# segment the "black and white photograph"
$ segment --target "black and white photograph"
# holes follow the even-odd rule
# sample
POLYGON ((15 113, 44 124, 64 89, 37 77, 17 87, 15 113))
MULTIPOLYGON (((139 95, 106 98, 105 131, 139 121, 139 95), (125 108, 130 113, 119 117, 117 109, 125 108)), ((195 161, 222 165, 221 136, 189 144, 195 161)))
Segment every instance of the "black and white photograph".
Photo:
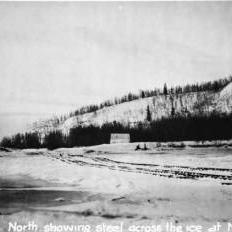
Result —
POLYGON ((232 232, 232 1, 93 1, 0 1, 0 232, 232 232))

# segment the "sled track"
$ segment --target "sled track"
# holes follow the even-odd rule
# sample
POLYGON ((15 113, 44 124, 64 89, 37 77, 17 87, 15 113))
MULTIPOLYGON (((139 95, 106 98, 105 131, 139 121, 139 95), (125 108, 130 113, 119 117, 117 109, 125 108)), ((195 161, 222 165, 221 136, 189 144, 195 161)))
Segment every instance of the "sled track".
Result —
POLYGON ((86 166, 100 168, 107 168, 112 170, 116 170, 126 172, 131 172, 165 177, 169 178, 188 179, 198 180, 204 178, 216 179, 223 181, 232 181, 232 169, 225 168, 203 167, 178 166, 176 165, 166 165, 143 163, 137 163, 117 161, 109 158, 96 156, 92 155, 85 156, 84 154, 80 156, 67 156, 55 157, 64 162, 70 163, 74 163, 80 166, 86 166))

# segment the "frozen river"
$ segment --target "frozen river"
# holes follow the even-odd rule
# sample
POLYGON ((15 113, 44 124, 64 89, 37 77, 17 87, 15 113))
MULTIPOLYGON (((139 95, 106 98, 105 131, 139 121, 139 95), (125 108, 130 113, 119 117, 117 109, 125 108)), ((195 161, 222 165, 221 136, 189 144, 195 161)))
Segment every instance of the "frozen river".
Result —
MULTIPOLYGON (((84 148, 59 149, 54 151, 40 150, 26 150, 0 153, 0 231, 8 231, 9 223, 15 221, 22 224, 33 220, 38 226, 38 231, 45 231, 45 226, 52 222, 55 226, 59 224, 72 225, 85 224, 90 225, 92 230, 100 223, 105 223, 111 225, 123 225, 123 230, 128 232, 131 225, 162 225, 161 231, 170 231, 165 225, 171 222, 176 231, 180 226, 180 231, 188 231, 186 226, 197 225, 202 226, 201 231, 206 231, 211 226, 217 222, 221 223, 221 231, 228 231, 227 225, 232 222, 232 149, 223 147, 217 148, 210 147, 206 148, 179 148, 157 147, 152 144, 148 144, 149 150, 145 151, 135 151, 136 144, 117 144, 113 145, 106 145, 84 148)), ((158 227, 152 227, 154 232, 158 231, 158 227)), ((141 226, 139 231, 132 232, 142 232, 141 226)))

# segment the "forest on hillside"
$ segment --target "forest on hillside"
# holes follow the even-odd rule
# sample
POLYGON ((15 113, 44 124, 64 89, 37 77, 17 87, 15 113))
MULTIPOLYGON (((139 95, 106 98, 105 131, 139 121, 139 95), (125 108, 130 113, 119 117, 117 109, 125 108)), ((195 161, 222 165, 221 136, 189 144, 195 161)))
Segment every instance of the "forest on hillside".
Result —
POLYGON ((161 95, 176 95, 193 92, 201 92, 205 91, 218 92, 231 82, 232 82, 232 76, 227 77, 219 79, 218 80, 199 83, 192 84, 188 84, 184 86, 179 86, 171 87, 169 88, 166 83, 164 85, 162 89, 158 88, 156 88, 149 90, 140 90, 137 94, 129 92, 129 93, 121 97, 115 97, 115 98, 111 100, 107 100, 99 104, 100 105, 94 104, 84 106, 78 109, 73 112, 71 112, 67 115, 63 115, 59 117, 56 118, 54 123, 57 124, 66 120, 70 117, 81 115, 88 113, 94 112, 103 108, 119 104, 126 102, 128 102, 139 99, 156 96, 161 95))
MULTIPOLYGON (((175 114, 175 110, 173 107, 172 109, 170 117, 157 120, 152 120, 151 113, 148 105, 147 107, 146 118, 145 122, 141 122, 132 127, 128 125, 126 126, 115 121, 112 123, 106 123, 101 126, 96 126, 92 125, 88 126, 78 126, 70 129, 69 133, 64 135, 61 131, 51 131, 42 137, 38 132, 19 133, 10 137, 4 137, 1 142, 0 146, 5 147, 21 149, 26 148, 45 148, 54 149, 60 147, 89 146, 106 143, 110 143, 110 137, 111 133, 130 133, 131 142, 158 141, 179 141, 194 140, 198 141, 203 140, 217 140, 232 139, 232 112, 229 114, 224 114, 213 112, 207 115, 201 114, 189 114, 185 115, 175 114)), ((168 88, 165 83, 162 90, 158 89, 142 91, 138 95, 130 93, 119 99, 117 98, 113 101, 108 101, 104 102, 99 105, 92 105, 84 107, 70 114, 69 117, 95 111, 105 107, 130 101, 137 99, 160 95, 170 95, 187 93, 191 92, 212 91, 216 92, 222 89, 232 81, 232 75, 230 77, 214 81, 197 84, 187 85, 183 87, 178 86, 174 88, 168 88)), ((60 122, 60 120, 65 120, 65 117, 57 118, 56 124, 60 122)))
POLYGON ((71 129, 68 135, 64 135, 61 131, 53 131, 49 133, 42 139, 38 133, 33 133, 17 134, 11 137, 5 137, 1 142, 2 147, 16 148, 20 149, 27 148, 43 148, 54 149, 62 147, 87 146, 110 143, 110 137, 111 133, 129 133, 130 135, 131 142, 150 142, 154 141, 158 142, 196 140, 194 141, 215 140, 223 140, 232 139, 232 114, 224 114, 212 113, 209 115, 202 115, 174 116, 169 118, 165 118, 155 121, 148 121, 139 123, 137 127, 124 126, 117 122, 103 124, 102 126, 92 126, 83 127, 79 126, 71 129))

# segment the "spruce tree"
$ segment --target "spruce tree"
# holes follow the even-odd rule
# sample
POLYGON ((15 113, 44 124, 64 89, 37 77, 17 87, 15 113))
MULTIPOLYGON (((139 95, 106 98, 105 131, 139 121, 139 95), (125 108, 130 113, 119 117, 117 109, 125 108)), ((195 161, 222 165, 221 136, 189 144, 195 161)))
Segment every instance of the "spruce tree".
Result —
POLYGON ((148 122, 151 122, 152 118, 151 117, 151 113, 148 105, 147 107, 147 114, 146 118, 148 122))
POLYGON ((165 82, 163 89, 163 94, 166 95, 168 94, 167 85, 165 82))

